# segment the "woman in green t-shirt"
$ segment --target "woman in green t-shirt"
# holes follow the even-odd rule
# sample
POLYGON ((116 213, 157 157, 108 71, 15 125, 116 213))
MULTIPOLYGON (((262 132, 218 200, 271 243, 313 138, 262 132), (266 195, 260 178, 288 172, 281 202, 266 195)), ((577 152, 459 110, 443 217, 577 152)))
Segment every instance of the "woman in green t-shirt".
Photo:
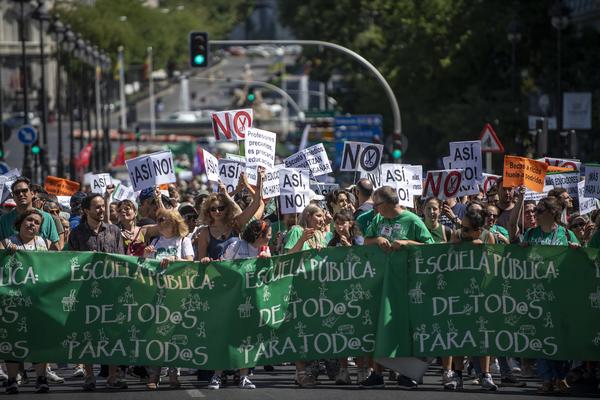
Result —
POLYGON ((450 241, 452 233, 452 229, 440 223, 439 220, 443 204, 441 200, 434 197, 430 197, 425 202, 423 210, 424 218, 424 222, 432 237, 435 243, 444 243, 450 241))

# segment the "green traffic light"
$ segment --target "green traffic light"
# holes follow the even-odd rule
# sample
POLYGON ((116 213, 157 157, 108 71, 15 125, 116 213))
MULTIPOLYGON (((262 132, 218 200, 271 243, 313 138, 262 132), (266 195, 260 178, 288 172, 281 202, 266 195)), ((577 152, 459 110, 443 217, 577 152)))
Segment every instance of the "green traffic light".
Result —
POLYGON ((251 93, 252 94, 248 94, 247 97, 248 101, 253 102, 255 99, 255 95, 251 93))
POLYGON ((392 155, 394 159, 399 159, 402 155, 402 151, 399 149, 394 149, 392 155))
POLYGON ((205 61, 205 56, 200 54, 194 57, 194 63, 197 65, 202 65, 205 61))
POLYGON ((32 145, 31 152, 34 154, 39 154, 40 152, 40 147, 36 145, 34 145, 33 147, 32 145))

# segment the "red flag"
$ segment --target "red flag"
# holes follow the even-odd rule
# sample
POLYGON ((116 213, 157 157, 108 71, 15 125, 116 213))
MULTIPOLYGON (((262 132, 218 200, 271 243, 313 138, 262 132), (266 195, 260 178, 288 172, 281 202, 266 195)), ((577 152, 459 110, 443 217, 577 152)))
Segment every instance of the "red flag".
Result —
POLYGON ((126 165, 125 164, 125 146, 122 142, 119 146, 117 154, 112 164, 113 167, 126 165))
POLYGON ((91 142, 84 147, 76 158, 75 163, 76 168, 79 169, 83 169, 88 167, 90 163, 91 155, 93 146, 91 142))

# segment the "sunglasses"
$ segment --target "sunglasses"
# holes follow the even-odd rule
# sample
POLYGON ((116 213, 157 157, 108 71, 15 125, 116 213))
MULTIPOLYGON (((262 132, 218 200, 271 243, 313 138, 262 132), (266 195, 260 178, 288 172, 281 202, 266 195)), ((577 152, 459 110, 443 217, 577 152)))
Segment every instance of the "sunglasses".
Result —
POLYGON ((197 219, 197 215, 195 214, 188 214, 183 217, 187 220, 189 220, 191 221, 197 219))
POLYGON ((29 189, 28 188, 24 189, 14 190, 13 193, 14 195, 18 195, 25 194, 29 192, 29 189))
POLYGON ((218 211, 220 212, 224 212, 226 208, 226 206, 220 206, 218 207, 210 207, 210 212, 214 212, 218 211))

